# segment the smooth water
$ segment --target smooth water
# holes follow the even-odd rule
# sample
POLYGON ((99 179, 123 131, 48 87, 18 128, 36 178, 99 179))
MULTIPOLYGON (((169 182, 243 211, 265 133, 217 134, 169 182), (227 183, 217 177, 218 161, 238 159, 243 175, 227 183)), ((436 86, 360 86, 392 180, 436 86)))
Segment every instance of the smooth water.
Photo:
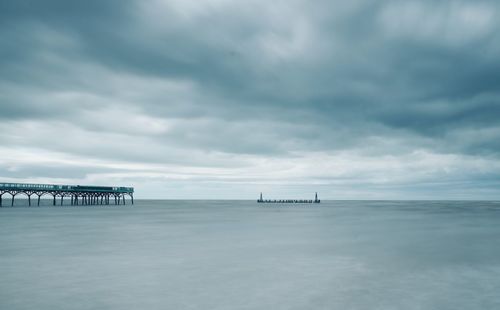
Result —
POLYGON ((346 201, 325 202, 318 205, 262 205, 249 201, 138 201, 135 206, 79 207, 5 207, 0 209, 0 310, 30 309, 46 310, 91 309, 301 309, 406 309, 451 309, 500 309, 500 202, 442 202, 346 201))

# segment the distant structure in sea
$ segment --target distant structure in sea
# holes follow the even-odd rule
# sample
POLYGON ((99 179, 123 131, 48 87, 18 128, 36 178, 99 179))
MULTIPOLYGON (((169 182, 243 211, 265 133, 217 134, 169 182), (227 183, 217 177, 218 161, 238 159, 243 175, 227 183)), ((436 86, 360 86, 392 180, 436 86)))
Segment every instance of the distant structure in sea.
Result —
POLYGON ((118 206, 122 202, 126 205, 125 196, 129 196, 133 205, 133 199, 134 187, 128 187, 87 186, 75 185, 34 184, 8 183, 0 183, 0 208, 2 205, 2 197, 6 194, 11 197, 11 206, 14 206, 14 200, 17 195, 23 195, 27 197, 29 206, 31 206, 31 196, 37 196, 37 205, 40 205, 40 200, 43 195, 52 196, 52 204, 56 206, 56 198, 60 197, 60 205, 63 205, 65 197, 71 198, 71 205, 109 205, 111 198, 114 198, 114 204, 118 206))
POLYGON ((263 197, 262 193, 260 193, 260 197, 257 201, 257 203, 318 203, 322 202, 318 199, 318 195, 316 191, 315 195, 315 199, 313 200, 301 200, 289 199, 269 200, 264 200, 263 197))

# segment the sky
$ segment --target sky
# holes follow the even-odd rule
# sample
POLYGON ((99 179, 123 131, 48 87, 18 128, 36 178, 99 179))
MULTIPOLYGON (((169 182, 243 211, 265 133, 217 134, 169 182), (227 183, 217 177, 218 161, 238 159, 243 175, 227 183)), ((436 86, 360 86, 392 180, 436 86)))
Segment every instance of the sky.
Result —
POLYGON ((5 0, 0 2, 0 182, 135 186, 137 198, 188 199, 256 199, 261 191, 265 198, 312 198, 315 191, 324 199, 500 199, 500 5, 498 1, 431 1, 245 0, 152 0, 140 1, 92 0, 82 1, 48 0, 43 1, 5 0))

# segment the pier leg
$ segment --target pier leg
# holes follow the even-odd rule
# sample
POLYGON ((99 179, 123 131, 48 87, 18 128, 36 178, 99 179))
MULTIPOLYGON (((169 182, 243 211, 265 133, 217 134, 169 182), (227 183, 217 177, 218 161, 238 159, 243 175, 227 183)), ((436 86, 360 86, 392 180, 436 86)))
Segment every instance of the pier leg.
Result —
POLYGON ((31 195, 28 195, 28 198, 29 206, 31 206, 31 195))
POLYGON ((117 205, 117 198, 118 197, 114 196, 115 200, 115 205, 117 205))
POLYGON ((126 206, 125 195, 122 195, 123 202, 124 206, 125 204, 126 206))
POLYGON ((12 206, 14 206, 14 201, 15 195, 12 195, 11 207, 12 206))
POLYGON ((57 196, 53 195, 53 206, 57 205, 56 204, 56 197, 57 196))
POLYGON ((38 202, 37 205, 40 206, 40 201, 41 197, 42 196, 38 195, 38 200, 37 198, 38 202))
POLYGON ((0 196, 0 207, 2 207, 2 198, 3 194, 1 195, 0 196))
POLYGON ((131 196, 131 200, 132 206, 134 203, 134 199, 132 194, 131 196))
POLYGON ((60 205, 63 206, 63 200, 64 196, 61 196, 61 198, 60 205))
POLYGON ((103 205, 103 202, 104 196, 101 196, 100 199, 100 204, 103 205))
POLYGON ((78 195, 75 195, 74 204, 77 205, 78 205, 78 195))

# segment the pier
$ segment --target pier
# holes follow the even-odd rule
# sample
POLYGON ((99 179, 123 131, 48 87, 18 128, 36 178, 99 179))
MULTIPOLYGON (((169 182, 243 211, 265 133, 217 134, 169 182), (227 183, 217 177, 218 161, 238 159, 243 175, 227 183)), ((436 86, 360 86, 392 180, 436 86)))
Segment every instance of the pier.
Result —
POLYGON ((322 201, 318 199, 318 195, 319 194, 315 193, 315 199, 313 200, 303 200, 289 199, 269 200, 263 199, 263 196, 261 192, 258 201, 257 199, 257 203, 302 203, 300 204, 309 203, 319 203, 322 201))
POLYGON ((11 198, 10 205, 14 207, 14 201, 16 196, 22 195, 27 197, 29 207, 32 204, 31 197, 35 195, 38 207, 42 196, 48 196, 52 198, 52 205, 55 206, 58 198, 60 201, 60 205, 63 206, 65 197, 69 199, 71 205, 108 205, 114 201, 114 205, 126 204, 125 196, 129 196, 133 205, 134 201, 133 195, 134 191, 134 187, 118 187, 96 186, 66 185, 42 184, 5 183, 4 183, 0 183, 0 207, 3 207, 3 196, 7 194, 11 198))

